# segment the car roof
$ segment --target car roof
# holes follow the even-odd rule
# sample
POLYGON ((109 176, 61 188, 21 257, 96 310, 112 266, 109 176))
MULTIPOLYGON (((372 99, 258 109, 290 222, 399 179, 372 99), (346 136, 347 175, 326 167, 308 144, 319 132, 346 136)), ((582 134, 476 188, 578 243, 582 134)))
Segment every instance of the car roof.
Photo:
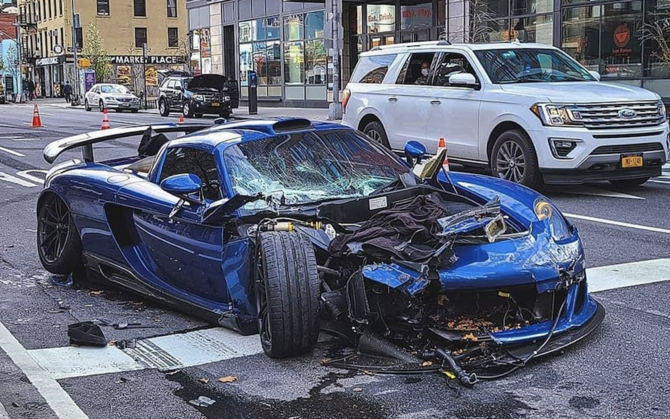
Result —
POLYGON ((283 134, 290 134, 308 131, 319 131, 335 129, 351 129, 339 124, 324 122, 313 122, 307 119, 291 117, 278 117, 255 120, 238 121, 218 124, 210 128, 171 141, 169 147, 192 147, 211 152, 218 148, 224 149, 230 146, 245 142, 260 140, 283 134))
POLYGON ((532 43, 509 42, 489 43, 456 43, 452 44, 443 40, 438 41, 434 41, 406 43, 382 46, 376 47, 369 51, 360 54, 361 56, 374 55, 379 55, 391 53, 399 53, 423 51, 427 52, 438 51, 444 49, 455 49, 476 51, 481 50, 490 50, 515 48, 522 49, 556 49, 555 47, 546 44, 532 43))

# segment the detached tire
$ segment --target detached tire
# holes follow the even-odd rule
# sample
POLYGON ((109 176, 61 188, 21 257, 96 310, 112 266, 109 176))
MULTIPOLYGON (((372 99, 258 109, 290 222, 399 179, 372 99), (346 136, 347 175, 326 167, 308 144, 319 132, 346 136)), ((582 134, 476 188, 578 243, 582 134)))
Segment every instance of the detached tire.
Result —
POLYGON ((377 121, 372 121, 366 125, 363 129, 363 133, 365 134, 373 140, 378 143, 389 149, 390 149, 390 144, 385 130, 381 122, 377 121))
POLYGON ((82 254, 82 247, 79 234, 74 223, 69 209, 64 201, 57 194, 49 193, 40 199, 37 211, 38 220, 37 227, 37 243, 39 259, 43 267, 50 273, 62 275, 67 275, 74 272, 78 273, 83 269, 82 254))
POLYGON ((319 312, 320 282, 317 270, 317 265, 313 247, 310 241, 299 233, 281 232, 269 232, 260 234, 255 261, 255 288, 258 316, 260 339, 265 353, 272 358, 284 358, 303 354, 312 350, 317 342, 319 334, 319 312))
POLYGON ((513 129, 504 132, 498 137, 493 147, 490 159, 490 164, 493 175, 512 182, 519 183, 533 189, 537 189, 542 186, 542 178, 539 169, 537 156, 532 142, 526 133, 520 130, 513 129))
POLYGON ((641 185, 647 182, 651 178, 647 177, 630 179, 616 180, 610 180, 609 182, 614 186, 621 189, 628 189, 636 187, 641 185))

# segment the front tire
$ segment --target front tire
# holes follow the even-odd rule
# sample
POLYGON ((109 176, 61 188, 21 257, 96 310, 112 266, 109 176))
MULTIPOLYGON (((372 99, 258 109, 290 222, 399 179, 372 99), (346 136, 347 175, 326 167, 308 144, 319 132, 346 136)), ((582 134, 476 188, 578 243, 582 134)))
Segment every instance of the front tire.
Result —
POLYGON ((265 353, 272 358, 284 358, 303 354, 312 350, 317 342, 319 334, 319 310, 320 282, 317 270, 317 265, 313 247, 310 241, 300 234, 285 232, 267 232, 260 235, 257 247, 255 266, 255 291, 257 304, 260 339, 265 353))
POLYGON ((189 102, 185 102, 183 105, 183 115, 187 118, 192 118, 194 115, 189 102))
POLYGON ((87 99, 85 99, 84 108, 85 106, 85 111, 89 112, 90 110, 91 112, 91 108, 87 99))
POLYGON ((169 116, 170 111, 169 107, 164 99, 161 99, 159 102, 159 111, 161 116, 165 117, 169 116))
POLYGON ((608 181, 614 186, 621 189, 628 189, 636 187, 641 185, 648 181, 651 177, 645 177, 641 178, 630 179, 614 180, 608 181))
POLYGON ((100 112, 104 112, 105 106, 104 102, 105 101, 101 100, 99 102, 99 108, 100 112))
POLYGON ((69 209, 64 201, 57 194, 49 193, 39 201, 37 231, 37 238, 38 256, 43 267, 50 273, 62 275, 67 275, 73 272, 77 272, 83 267, 82 258, 82 248, 80 238, 69 209))
POLYGON ((497 139, 493 147, 490 162, 492 172, 494 176, 517 183, 519 183, 530 188, 535 189, 539 188, 542 184, 542 178, 539 169, 537 157, 532 142, 525 132, 515 129, 503 132, 497 139))
POLYGON ((364 126, 363 133, 365 134, 373 140, 378 143, 379 143, 385 147, 390 149, 390 146, 387 134, 381 122, 377 121, 373 121, 364 126))

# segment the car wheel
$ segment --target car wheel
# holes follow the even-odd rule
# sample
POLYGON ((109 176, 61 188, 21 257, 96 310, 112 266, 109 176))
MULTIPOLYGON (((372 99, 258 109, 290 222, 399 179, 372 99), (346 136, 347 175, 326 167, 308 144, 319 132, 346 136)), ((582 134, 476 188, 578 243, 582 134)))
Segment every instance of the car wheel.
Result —
POLYGON ((37 238, 38 256, 43 267, 49 272, 55 274, 66 275, 80 270, 83 266, 81 241, 70 212, 65 202, 57 194, 49 193, 40 200, 38 209, 37 238))
POLYGON ((649 177, 645 177, 641 178, 630 179, 614 180, 608 181, 614 186, 618 188, 625 189, 633 188, 642 185, 650 179, 649 177))
POLYGON ((203 116, 203 114, 195 114, 195 117, 198 118, 202 118, 203 116))
POLYGON ((220 117, 228 119, 231 115, 231 111, 229 110, 224 110, 220 112, 220 117))
POLYGON ((105 105, 103 100, 100 100, 99 103, 99 108, 100 112, 103 112, 105 108, 105 105))
POLYGON ((159 103, 159 111, 161 116, 166 117, 169 115, 170 110, 165 100, 160 100, 159 103))
POLYGON ((369 123, 364 127, 363 132, 365 134, 373 140, 390 149, 390 146, 387 135, 383 126, 380 121, 374 121, 369 123))
POLYGON ((137 109, 132 109, 131 112, 134 113, 138 113, 139 110, 137 109))
POLYGON ((536 189, 542 184, 536 153, 529 137, 522 131, 513 129, 506 131, 499 136, 493 147, 491 158, 491 168, 493 175, 531 188, 536 189))
POLYGON ((86 112, 91 111, 91 108, 87 99, 85 99, 85 104, 84 102, 85 110, 86 112))
POLYGON ((191 110, 189 102, 185 102, 183 105, 183 115, 188 118, 192 118, 193 116, 193 114, 191 110))
POLYGON ((268 232, 260 235, 257 245, 257 256, 255 260, 255 291, 258 314, 258 324, 261 343, 265 353, 272 358, 283 358, 303 354, 312 350, 317 342, 319 334, 319 308, 320 282, 317 270, 317 265, 313 247, 310 241, 300 234, 285 232, 268 232))

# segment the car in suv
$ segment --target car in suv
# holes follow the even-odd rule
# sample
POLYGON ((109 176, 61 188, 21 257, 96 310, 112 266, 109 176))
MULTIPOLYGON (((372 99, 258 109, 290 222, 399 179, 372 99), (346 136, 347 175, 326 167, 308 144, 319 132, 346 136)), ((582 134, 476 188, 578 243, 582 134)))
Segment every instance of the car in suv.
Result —
POLYGON ((343 124, 358 129, 388 147, 399 150, 409 139, 424 143, 429 152, 436 153, 439 138, 445 138, 450 161, 469 166, 489 167, 494 175, 535 188, 545 184, 580 184, 585 182, 606 180, 622 187, 636 186, 661 173, 670 147, 665 106, 657 94, 640 88, 601 82, 597 73, 589 71, 559 49, 541 44, 502 43, 498 44, 449 44, 446 40, 378 47, 361 55, 343 95, 343 124))
POLYGON ((204 74, 195 77, 183 76, 172 76, 165 78, 160 87, 160 95, 158 103, 159 112, 163 116, 168 116, 171 111, 181 112, 186 118, 201 117, 205 114, 215 114, 225 118, 231 117, 232 109, 232 101, 226 85, 227 78, 223 75, 209 74, 204 74))

